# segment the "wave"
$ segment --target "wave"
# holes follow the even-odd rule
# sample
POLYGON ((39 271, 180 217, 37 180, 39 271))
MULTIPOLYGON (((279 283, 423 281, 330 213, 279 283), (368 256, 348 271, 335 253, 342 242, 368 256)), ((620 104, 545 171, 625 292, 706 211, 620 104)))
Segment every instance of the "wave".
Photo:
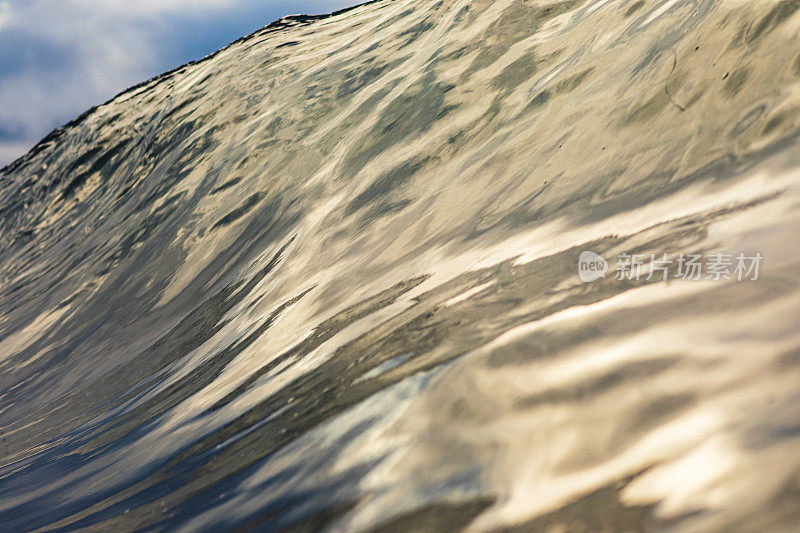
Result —
POLYGON ((798 518, 800 411, 800 259, 793 249, 800 223, 798 2, 790 1, 483 1, 381 0, 328 16, 284 18, 210 56, 132 88, 53 133, 0 174, 0 524, 23 530, 399 529, 647 530, 791 530, 798 518), (604 276, 583 282, 579 257, 589 250, 604 263, 604 276), (707 260, 697 280, 675 272, 691 254, 707 260), (763 259, 746 279, 734 269, 738 258, 763 259), (641 258, 634 276, 624 258, 641 258), (656 257, 671 265, 661 276, 656 257))

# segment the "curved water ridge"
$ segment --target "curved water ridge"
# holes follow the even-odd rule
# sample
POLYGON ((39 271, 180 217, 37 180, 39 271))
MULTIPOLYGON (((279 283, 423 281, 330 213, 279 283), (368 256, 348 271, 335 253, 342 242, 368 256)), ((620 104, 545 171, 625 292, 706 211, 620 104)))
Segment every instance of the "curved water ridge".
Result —
POLYGON ((207 530, 216 528, 369 530, 373 528, 575 530, 789 530, 797 523, 800 483, 800 258, 793 248, 800 225, 800 39, 800 3, 793 1, 475 1, 383 0, 330 16, 285 18, 207 58, 135 87, 59 130, 0 173, 0 523, 19 529, 207 530), (645 266, 639 277, 624 269, 624 257, 662 258, 674 267, 689 254, 734 261, 727 276, 705 270, 697 280, 645 266), (588 250, 608 262, 605 276, 582 282, 578 259, 588 250), (734 268, 738 255, 764 260, 741 281, 734 268))

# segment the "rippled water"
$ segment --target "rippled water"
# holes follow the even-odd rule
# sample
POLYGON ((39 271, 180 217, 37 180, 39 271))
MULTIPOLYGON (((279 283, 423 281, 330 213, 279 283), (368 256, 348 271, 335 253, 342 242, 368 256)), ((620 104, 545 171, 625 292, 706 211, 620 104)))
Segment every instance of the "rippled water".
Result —
POLYGON ((0 174, 0 521, 5 529, 182 530, 242 529, 423 530, 469 529, 588 530, 794 531, 800 517, 800 260, 795 248, 800 230, 800 2, 785 1, 474 1, 384 0, 331 16, 286 18, 208 58, 136 87, 62 128, 0 174), (616 279, 618 254, 721 253, 763 255, 759 280, 616 279), (606 277, 586 284, 578 278, 578 256, 588 249, 611 261, 606 277))

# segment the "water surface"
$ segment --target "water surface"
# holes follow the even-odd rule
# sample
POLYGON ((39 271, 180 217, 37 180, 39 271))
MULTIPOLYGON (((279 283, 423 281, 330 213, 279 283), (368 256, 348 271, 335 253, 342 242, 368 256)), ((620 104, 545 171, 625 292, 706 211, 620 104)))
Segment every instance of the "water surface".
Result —
POLYGON ((791 531, 800 519, 800 257, 795 250, 800 223, 800 4, 793 1, 474 1, 384 0, 328 17, 285 18, 204 60, 144 83, 60 129, 0 174, 0 523, 15 530, 217 530, 221 528, 327 530, 596 530, 791 531), (616 258, 621 254, 762 254, 759 280, 616 279, 616 258), (588 249, 610 260, 608 275, 588 284, 578 278, 578 256, 588 249))

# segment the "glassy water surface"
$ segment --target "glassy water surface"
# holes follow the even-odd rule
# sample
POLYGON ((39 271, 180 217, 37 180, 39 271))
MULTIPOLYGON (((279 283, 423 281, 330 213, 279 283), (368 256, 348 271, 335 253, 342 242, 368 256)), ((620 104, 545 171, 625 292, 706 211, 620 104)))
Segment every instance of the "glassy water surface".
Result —
POLYGON ((793 1, 464 1, 395 0, 377 2, 329 17, 284 19, 206 59, 136 87, 54 133, 0 176, 0 523, 14 530, 213 530, 236 527, 264 530, 496 530, 588 530, 793 531, 800 517, 800 255, 795 251, 800 229, 800 4, 793 1), (609 262, 605 276, 586 283, 579 276, 579 256, 587 250, 609 262), (697 280, 677 276, 680 255, 700 254, 705 269, 697 280), (757 280, 735 276, 738 255, 761 258, 757 280), (619 276, 626 255, 645 259, 640 276, 619 276), (728 278, 712 275, 716 253, 731 256, 728 278), (649 265, 651 254, 670 261, 666 279, 649 265))

